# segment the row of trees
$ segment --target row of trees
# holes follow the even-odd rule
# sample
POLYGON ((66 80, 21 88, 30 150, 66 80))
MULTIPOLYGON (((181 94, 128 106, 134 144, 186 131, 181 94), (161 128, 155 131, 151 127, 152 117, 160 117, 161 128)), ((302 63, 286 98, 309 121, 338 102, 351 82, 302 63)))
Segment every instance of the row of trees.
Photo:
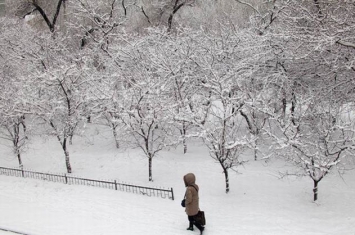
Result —
POLYGON ((291 161, 314 181, 314 200, 317 200, 318 183, 334 168, 351 157, 354 146, 354 119, 352 113, 354 102, 355 5, 349 2, 284 0, 256 6, 252 2, 232 1, 250 14, 250 21, 232 21, 237 16, 212 16, 221 20, 218 24, 198 27, 193 23, 171 24, 182 7, 207 7, 198 1, 156 1, 173 7, 166 24, 132 31, 126 9, 139 6, 140 12, 147 21, 154 21, 147 9, 155 5, 140 5, 136 2, 121 1, 120 14, 116 12, 118 2, 114 1, 107 5, 100 2, 74 1, 71 6, 65 1, 59 0, 51 22, 47 8, 36 1, 27 1, 39 13, 50 30, 42 30, 13 18, 3 18, 0 23, 4 33, 0 36, 0 44, 3 49, 0 53, 1 67, 1 125, 6 137, 12 141, 21 166, 21 150, 31 134, 31 127, 40 124, 47 126, 48 134, 54 135, 63 148, 68 173, 72 172, 68 144, 87 121, 104 122, 111 127, 116 147, 120 147, 122 137, 135 147, 142 149, 149 162, 149 181, 153 180, 152 161, 159 151, 174 146, 183 146, 183 153, 188 152, 187 138, 197 137, 202 139, 210 151, 210 156, 221 165, 225 178, 226 192, 230 191, 228 171, 243 163, 241 156, 246 149, 254 149, 255 159, 269 157, 271 153, 291 161), (259 146, 266 143, 271 147, 268 152, 259 151, 259 146), (62 27, 55 26, 58 18, 62 17, 62 27), (71 14, 59 15, 65 10, 71 14))

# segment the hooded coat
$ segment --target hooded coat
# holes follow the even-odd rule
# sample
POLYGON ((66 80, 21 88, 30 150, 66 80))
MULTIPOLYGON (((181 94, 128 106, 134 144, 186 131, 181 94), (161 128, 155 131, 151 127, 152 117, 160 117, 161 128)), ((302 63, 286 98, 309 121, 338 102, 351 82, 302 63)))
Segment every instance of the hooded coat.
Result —
POLYGON ((197 184, 195 183, 196 179, 195 175, 192 173, 187 173, 183 178, 186 187, 185 200, 185 211, 188 216, 193 216, 197 214, 199 210, 199 197, 198 192, 199 188, 197 184))

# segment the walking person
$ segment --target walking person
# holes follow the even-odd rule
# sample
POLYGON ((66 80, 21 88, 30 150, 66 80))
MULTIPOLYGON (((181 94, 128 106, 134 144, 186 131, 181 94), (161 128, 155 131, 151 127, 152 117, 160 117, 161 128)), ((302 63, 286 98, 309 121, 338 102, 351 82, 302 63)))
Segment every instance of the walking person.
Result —
POLYGON ((183 178, 185 185, 186 189, 185 198, 185 211, 188 216, 189 223, 189 227, 186 229, 193 231, 194 229, 193 225, 194 225, 200 230, 200 234, 203 234, 204 228, 201 224, 197 222, 194 218, 198 213, 200 209, 199 206, 199 196, 198 191, 199 193, 199 186, 194 182, 196 182, 196 178, 194 174, 192 173, 187 173, 183 178))

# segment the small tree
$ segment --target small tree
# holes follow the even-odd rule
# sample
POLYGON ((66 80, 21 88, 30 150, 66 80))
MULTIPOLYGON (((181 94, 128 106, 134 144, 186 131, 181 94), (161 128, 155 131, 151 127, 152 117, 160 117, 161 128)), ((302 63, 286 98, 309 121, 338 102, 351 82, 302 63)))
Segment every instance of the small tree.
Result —
POLYGON ((296 121, 296 126, 290 119, 287 126, 283 128, 282 125, 278 125, 281 131, 282 135, 272 135, 277 139, 277 143, 284 143, 278 148, 288 151, 282 155, 296 166, 303 170, 305 174, 309 176, 313 182, 313 187, 314 201, 318 200, 318 184, 322 179, 342 162, 344 158, 354 155, 353 150, 355 145, 354 120, 353 115, 347 115, 352 112, 347 104, 340 105, 335 103, 328 99, 323 101, 320 100, 304 101, 296 111, 297 115, 293 117, 296 121))
POLYGON ((120 147, 120 140, 118 130, 120 130, 124 129, 124 126, 121 120, 120 115, 116 114, 117 110, 113 110, 109 111, 105 110, 103 114, 105 124, 110 127, 111 130, 114 138, 116 148, 119 149, 120 147))
MULTIPOLYGON (((121 93, 123 88, 119 86, 119 82, 116 81, 112 86, 109 82, 110 86, 102 90, 106 91, 105 94, 101 94, 106 98, 97 102, 101 108, 98 110, 97 115, 99 117, 99 121, 101 124, 101 119, 103 119, 103 123, 111 129, 114 138, 115 144, 117 149, 120 148, 120 136, 124 131, 125 125, 122 121, 122 113, 124 109, 123 106, 123 98, 120 93, 121 93)), ((111 77, 112 80, 115 80, 116 77, 111 77)))
POLYGON ((229 170, 234 168, 243 163, 240 157, 243 152, 249 147, 250 142, 245 133, 244 124, 238 116, 238 110, 242 105, 231 104, 238 101, 221 96, 220 97, 222 99, 211 100, 211 104, 208 110, 208 117, 203 125, 199 124, 201 134, 199 135, 210 150, 210 156, 219 163, 223 170, 225 181, 226 193, 230 192, 229 177, 229 170))
POLYGON ((49 125, 51 129, 50 133, 56 137, 60 144, 65 154, 65 162, 68 174, 72 172, 70 161, 68 146, 70 140, 78 128, 78 126, 83 119, 80 113, 80 106, 82 106, 83 101, 76 100, 76 96, 73 96, 72 92, 76 93, 75 88, 69 81, 70 80, 67 76, 69 71, 65 71, 60 78, 60 72, 52 80, 42 80, 41 88, 47 89, 48 93, 40 95, 41 105, 40 109, 34 110, 36 116, 40 117, 45 123, 49 125), (52 90, 53 94, 49 90, 52 86, 56 91, 52 90), (50 99, 49 102, 42 102, 48 100, 46 99, 50 99), (51 86, 45 86, 46 84, 51 86))
MULTIPOLYGON (((194 58, 196 52, 195 43, 189 36, 189 32, 182 30, 175 34, 171 34, 164 32, 160 32, 158 30, 150 32, 157 36, 162 33, 165 37, 159 43, 159 49, 154 58, 154 64, 158 65, 165 74, 167 82, 169 97, 171 99, 170 110, 172 117, 184 116, 190 110, 194 109, 191 99, 198 91, 199 87, 198 80, 195 79, 195 74, 198 73, 197 66, 193 64, 191 59, 194 58)), ((180 140, 183 146, 183 152, 187 154, 188 148, 187 140, 189 137, 189 132, 195 127, 192 123, 183 119, 175 118, 172 124, 176 127, 180 134, 180 140)))
POLYGON ((176 144, 173 137, 172 119, 169 114, 170 95, 168 92, 168 82, 166 78, 166 71, 162 70, 158 64, 156 64, 154 59, 159 52, 159 37, 154 36, 139 39, 130 45, 126 45, 125 53, 122 53, 124 62, 120 75, 122 87, 118 92, 122 98, 122 111, 120 115, 122 120, 126 127, 126 131, 133 137, 133 144, 142 150, 148 159, 148 165, 149 181, 153 181, 152 168, 152 163, 153 159, 160 151, 176 144))
POLYGON ((211 32, 207 35, 203 32, 191 33, 189 36, 195 43, 196 48, 194 53, 189 58, 191 62, 187 67, 195 69, 194 78, 198 82, 188 107, 190 112, 181 113, 186 120, 190 120, 198 129, 197 137, 198 135, 210 150, 210 156, 218 162, 222 168, 225 177, 226 193, 230 192, 229 181, 229 170, 234 168, 243 163, 240 157, 244 150, 250 146, 250 137, 246 128, 246 124, 240 115, 240 111, 245 104, 247 98, 241 86, 244 82, 245 76, 242 71, 244 63, 240 56, 243 51, 238 43, 241 39, 237 35, 222 26, 221 31, 215 32, 211 32))
POLYGON ((132 104, 123 111, 122 119, 126 126, 126 129, 134 139, 133 146, 139 147, 144 153, 148 160, 148 167, 149 181, 153 181, 152 166, 152 162, 159 152, 167 147, 171 144, 169 137, 171 131, 165 116, 164 108, 156 103, 155 100, 163 98, 156 94, 151 94, 152 91, 137 91, 138 93, 134 94, 135 98, 132 100, 132 104))
POLYGON ((254 150, 254 161, 258 160, 258 147, 259 139, 262 138, 262 132, 266 123, 267 119, 268 121, 269 116, 264 113, 260 111, 259 111, 257 105, 255 108, 254 106, 248 107, 245 105, 241 110, 240 108, 240 113, 244 118, 247 124, 249 132, 254 138, 253 148, 254 150))
POLYGON ((26 37, 29 29, 18 24, 16 20, 4 18, 0 23, 3 32, 0 38, 0 43, 3 47, 0 53, 0 132, 0 137, 12 142, 12 149, 18 160, 19 166, 21 169, 23 167, 22 154, 28 143, 29 135, 31 128, 31 118, 29 114, 29 110, 26 106, 26 98, 31 88, 25 85, 27 80, 27 78, 23 75, 29 70, 33 69, 32 65, 27 63, 30 62, 23 57, 24 51, 19 50, 18 45, 28 45, 25 38, 26 37), (23 33, 24 37, 19 37, 19 32, 23 33), (30 122, 26 122, 26 117, 30 122), (18 41, 15 43, 11 43, 16 40, 18 41))
POLYGON ((19 166, 22 170, 23 164, 21 154, 26 146, 27 144, 27 138, 28 140, 26 125, 25 121, 25 117, 24 115, 16 117, 11 117, 11 118, 4 116, 8 114, 4 114, 1 119, 0 122, 0 126, 2 130, 0 132, 0 138, 2 138, 11 141, 14 154, 15 154, 18 160, 19 166))
POLYGON ((80 125, 86 120, 87 112, 86 107, 87 97, 88 77, 85 72, 85 67, 84 58, 80 58, 80 53, 73 51, 69 54, 69 49, 66 45, 62 44, 63 40, 59 37, 55 39, 37 38, 43 45, 36 56, 42 59, 38 68, 32 74, 31 81, 34 88, 31 98, 28 102, 31 107, 31 111, 37 117, 50 127, 49 134, 54 135, 58 140, 64 152, 66 168, 68 173, 72 173, 69 154, 68 145, 75 134, 80 129, 80 125))
POLYGON ((314 200, 317 200, 319 182, 336 166, 340 163, 343 158, 349 155, 353 147, 353 118, 349 111, 348 107, 353 105, 353 83, 354 71, 353 60, 349 59, 355 47, 349 38, 354 38, 353 28, 355 24, 353 14, 355 6, 349 2, 295 1, 297 0, 274 2, 271 21, 264 33, 268 37, 274 53, 276 69, 282 74, 283 82, 277 82, 279 89, 284 93, 283 108, 283 119, 278 115, 274 116, 281 131, 274 136, 282 149, 288 149, 287 160, 288 158, 308 174, 314 182, 314 200))

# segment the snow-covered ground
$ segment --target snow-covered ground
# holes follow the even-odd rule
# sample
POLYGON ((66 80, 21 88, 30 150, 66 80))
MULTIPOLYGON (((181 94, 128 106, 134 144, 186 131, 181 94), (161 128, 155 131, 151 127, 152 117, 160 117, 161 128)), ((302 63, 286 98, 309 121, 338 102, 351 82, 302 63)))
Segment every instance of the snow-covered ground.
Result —
MULTIPOLYGON (((181 148, 163 152, 153 160, 153 182, 148 182, 148 161, 139 150, 116 149, 108 130, 105 131, 100 127, 82 137, 74 137, 74 145, 69 147, 74 175, 100 179, 107 179, 147 186, 173 187, 176 200, 171 200, 106 189, 49 182, 39 180, 0 176, 0 228, 12 230, 32 235, 115 235, 119 234, 130 235, 189 235, 198 234, 197 229, 192 232, 186 230, 188 221, 180 202, 184 194, 183 175, 189 172, 195 173, 200 187, 200 208, 205 211, 207 223, 204 235, 355 235, 355 171, 349 171, 342 178, 335 172, 324 179, 319 186, 319 199, 317 203, 312 202, 312 181, 307 178, 279 178, 279 172, 290 167, 280 160, 264 161, 250 161, 243 167, 239 167, 237 172, 230 171, 231 192, 225 193, 224 178, 220 166, 210 158, 206 149, 201 143, 194 141, 189 144, 189 153, 184 155, 181 148)), ((60 147, 55 138, 45 140, 36 137, 23 157, 25 169, 56 173, 65 173, 64 157, 60 147)), ((2 139, 0 147, 0 166, 17 167, 17 161, 2 139)), ((0 234, 14 234, 0 230, 0 234)), ((253 159, 250 155, 245 159, 253 159)))

